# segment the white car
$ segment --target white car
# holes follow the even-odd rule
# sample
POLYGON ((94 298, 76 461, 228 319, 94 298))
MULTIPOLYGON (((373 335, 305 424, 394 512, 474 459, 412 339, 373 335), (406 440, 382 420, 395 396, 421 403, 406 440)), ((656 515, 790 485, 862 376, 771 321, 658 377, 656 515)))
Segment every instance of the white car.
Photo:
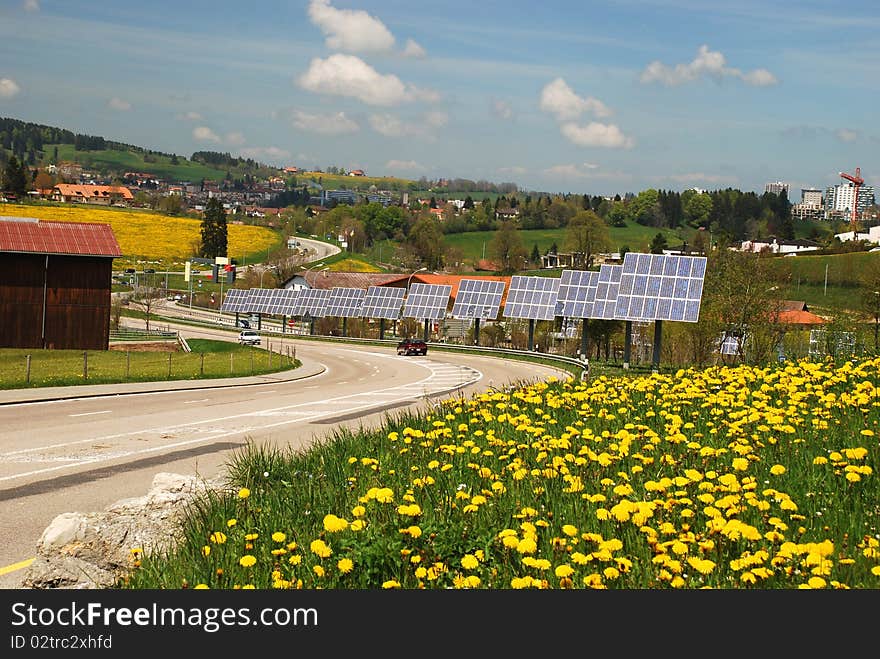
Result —
POLYGON ((239 334, 238 342, 243 345, 254 345, 258 346, 261 342, 261 338, 259 334, 255 331, 251 330, 242 330, 239 334))

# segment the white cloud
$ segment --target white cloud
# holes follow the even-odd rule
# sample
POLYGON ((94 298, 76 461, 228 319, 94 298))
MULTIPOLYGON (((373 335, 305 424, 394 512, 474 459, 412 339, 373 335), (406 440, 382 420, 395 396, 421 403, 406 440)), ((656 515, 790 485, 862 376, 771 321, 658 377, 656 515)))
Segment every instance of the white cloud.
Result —
POLYGON ((382 75, 358 57, 340 54, 334 54, 324 60, 316 58, 311 61, 309 68, 298 80, 299 85, 306 90, 318 93, 354 97, 369 105, 390 106, 409 100, 406 85, 398 78, 392 74, 382 75))
POLYGON ((497 173, 504 175, 510 174, 519 175, 524 175, 529 171, 525 168, 520 166, 512 166, 510 167, 502 167, 497 169, 497 173))
POLYGON ((209 128, 205 126, 200 126, 193 129, 192 134, 193 138, 198 141, 219 143, 221 140, 217 134, 209 128))
POLYGON ((23 7, 25 11, 34 12, 40 11, 40 7, 39 0, 24 0, 23 7))
POLYGON ((620 171, 601 171, 599 165, 592 163, 584 163, 582 164, 561 164, 549 167, 541 171, 543 175, 555 178, 576 179, 621 180, 627 180, 632 179, 630 175, 620 171))
POLYGON ((423 58, 426 56, 426 52, 423 47, 412 39, 408 39, 402 54, 406 57, 417 58, 423 58))
POLYGON ((858 138, 858 132, 848 129, 840 129, 835 132, 837 139, 843 142, 855 142, 858 138))
POLYGON ((599 118, 609 117, 612 113, 609 108, 599 100, 592 97, 582 98, 575 93, 562 78, 557 78, 545 86, 541 92, 540 109, 555 115, 559 121, 573 120, 579 118, 583 112, 590 112, 599 118))
POLYGON ((726 58, 721 52, 709 50, 708 45, 700 45, 697 56, 691 62, 670 67, 657 60, 650 63, 642 73, 640 79, 644 83, 658 82, 667 86, 674 86, 693 81, 705 76, 709 76, 718 80, 725 77, 731 77, 741 79, 747 84, 755 86, 770 86, 778 83, 777 78, 767 70, 762 68, 745 73, 738 69, 726 66, 726 58))
POLYGON ((504 120, 509 120, 513 118, 513 110, 509 103, 503 100, 493 100, 490 106, 490 112, 493 117, 504 120))
POLYGON ((301 130, 326 135, 338 135, 354 133, 360 131, 360 126, 354 121, 348 118, 344 112, 323 115, 312 114, 296 110, 291 113, 291 122, 294 127, 301 130))
POLYGON ((228 132, 224 137, 224 143, 235 146, 239 146, 244 144, 246 140, 243 134, 239 132, 228 132))
POLYGON ((411 122, 405 121, 394 115, 386 113, 382 114, 374 114, 369 117, 370 124, 375 131, 387 137, 415 137, 432 141, 436 139, 434 129, 444 127, 448 121, 448 116, 445 112, 437 111, 425 113, 419 122, 411 122))
POLYGON ((107 105, 110 109, 121 111, 127 111, 131 109, 131 104, 123 99, 116 97, 114 97, 108 100, 107 105))
POLYGON ((695 172, 693 173, 668 175, 666 176, 652 177, 656 180, 669 180, 683 184, 692 184, 696 182, 715 184, 723 184, 732 185, 738 182, 737 178, 734 176, 709 174, 701 172, 695 172))
POLYGON ((0 98, 11 98, 20 92, 20 86, 13 80, 9 78, 0 78, 0 98))
POLYGON ((386 163, 385 168, 389 170, 402 171, 414 171, 418 172, 425 171, 426 167, 413 160, 404 161, 392 159, 386 163))
POLYGON ((362 10, 342 10, 332 7, 328 0, 311 0, 308 9, 309 18, 326 35, 326 45, 333 49, 351 52, 381 52, 391 50, 396 39, 381 21, 362 10))
POLYGON ((200 121, 204 118, 198 112, 190 111, 188 112, 179 114, 175 117, 179 120, 190 121, 200 121))
POLYGON ((289 151, 272 146, 274 147, 251 147, 240 150, 240 155, 246 158, 250 158, 259 161, 280 162, 289 161, 291 155, 289 151))
POLYGON ((585 126, 570 122, 563 124, 560 128, 562 135, 571 142, 579 146, 591 146, 613 148, 631 148, 635 143, 633 139, 624 135, 620 129, 615 124, 604 124, 597 122, 591 122, 585 126))

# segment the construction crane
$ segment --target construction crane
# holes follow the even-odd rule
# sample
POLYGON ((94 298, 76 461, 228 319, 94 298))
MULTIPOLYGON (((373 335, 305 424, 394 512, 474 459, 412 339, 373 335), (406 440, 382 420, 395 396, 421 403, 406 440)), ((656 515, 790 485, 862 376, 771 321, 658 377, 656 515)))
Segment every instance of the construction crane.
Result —
POLYGON ((860 169, 858 166, 855 170, 855 176, 844 172, 839 172, 839 176, 853 183, 855 187, 854 188, 853 206, 851 216, 851 224, 853 228, 854 236, 857 229, 857 223, 858 195, 860 187, 864 184, 864 180, 860 175, 860 169))

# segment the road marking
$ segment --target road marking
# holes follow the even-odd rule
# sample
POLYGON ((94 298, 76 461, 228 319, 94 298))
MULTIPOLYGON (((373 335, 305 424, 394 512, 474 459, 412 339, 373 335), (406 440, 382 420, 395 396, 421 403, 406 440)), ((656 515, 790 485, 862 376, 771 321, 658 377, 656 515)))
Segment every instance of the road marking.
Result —
POLYGON ((205 398, 204 399, 200 399, 184 401, 185 404, 194 403, 206 402, 210 400, 211 399, 205 398))
POLYGON ((70 414, 67 416, 73 417, 77 417, 93 415, 112 413, 109 409, 104 411, 100 411, 84 413, 70 414))
POLYGON ((18 562, 5 567, 0 567, 0 576, 6 575, 15 571, 29 567, 35 559, 31 558, 23 561, 18 562))

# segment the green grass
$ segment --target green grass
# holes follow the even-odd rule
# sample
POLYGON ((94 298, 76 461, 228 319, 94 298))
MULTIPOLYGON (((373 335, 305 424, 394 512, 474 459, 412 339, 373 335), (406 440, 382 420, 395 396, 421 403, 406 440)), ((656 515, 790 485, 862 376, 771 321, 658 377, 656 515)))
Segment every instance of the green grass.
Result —
POLYGON ((875 401, 880 360, 842 364, 801 362, 781 368, 720 368, 636 377, 599 377, 588 383, 549 381, 440 401, 429 411, 388 416, 380 429, 342 429, 301 450, 247 446, 228 462, 228 489, 198 499, 180 526, 177 546, 165 554, 133 547, 139 565, 118 587, 136 589, 216 588, 409 589, 487 588, 731 589, 880 588, 878 444, 880 410, 875 401))
POLYGON ((19 349, 0 349, 0 389, 10 389, 109 383, 235 377, 277 372, 297 367, 300 363, 283 355, 271 354, 264 349, 244 346, 225 341, 195 339, 188 342, 193 352, 149 352, 118 350, 98 351, 19 349))

